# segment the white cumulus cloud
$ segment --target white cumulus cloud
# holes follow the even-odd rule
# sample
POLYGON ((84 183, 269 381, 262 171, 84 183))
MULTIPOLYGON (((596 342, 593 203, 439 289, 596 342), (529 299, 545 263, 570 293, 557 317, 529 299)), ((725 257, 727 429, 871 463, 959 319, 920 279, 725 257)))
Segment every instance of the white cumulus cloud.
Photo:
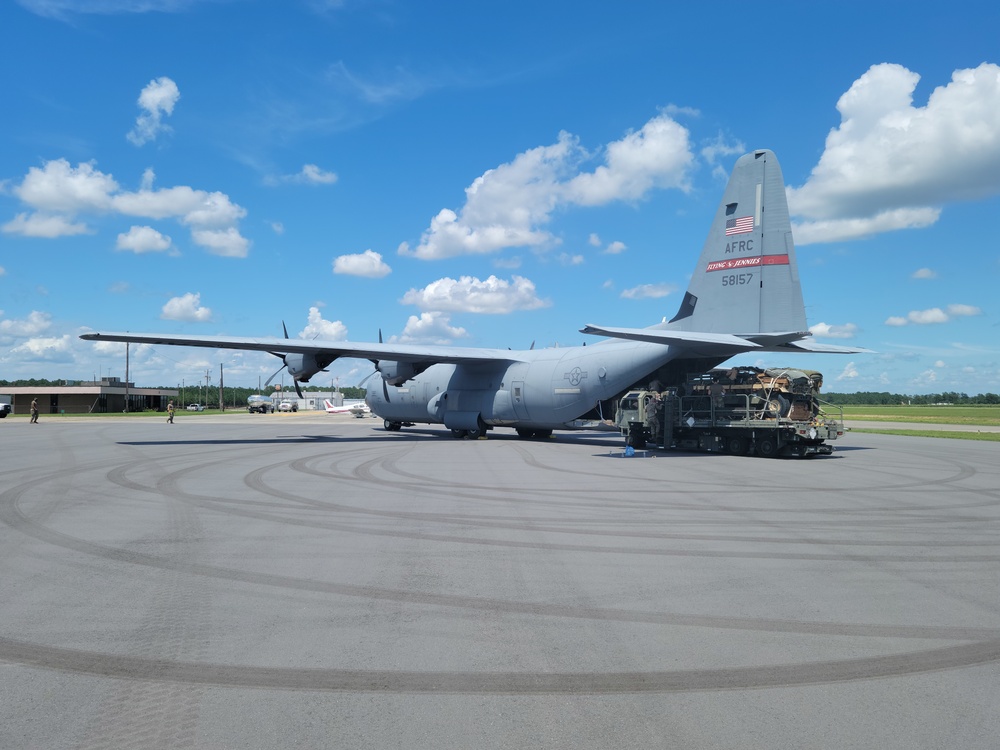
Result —
POLYGON ((982 314, 982 310, 978 307, 964 304, 951 304, 946 307, 948 315, 952 317, 969 316, 977 316, 982 314))
POLYGON ((74 215, 81 212, 102 213, 110 211, 112 202, 111 195, 119 189, 118 184, 111 175, 107 175, 99 171, 93 162, 79 163, 75 169, 65 158, 44 162, 42 167, 30 167, 23 181, 12 191, 21 201, 40 212, 74 215))
POLYGON ((187 293, 179 297, 172 298, 163 306, 160 318, 166 320, 174 320, 188 322, 206 322, 211 320, 211 309, 201 306, 200 293, 187 293))
POLYGON ((164 116, 172 115, 173 109, 180 97, 180 92, 175 82, 167 77, 160 77, 149 82, 146 87, 142 89, 137 103, 142 112, 137 119, 135 126, 126 136, 133 145, 140 146, 155 139, 162 132, 168 131, 169 127, 163 121, 164 116))
POLYGON ((73 221, 64 216, 54 215, 47 215, 38 212, 30 214, 21 213, 13 219, 2 226, 4 232, 21 236, 51 239, 90 233, 90 229, 86 224, 73 221))
POLYGON ((336 182, 338 177, 335 173, 324 170, 314 164, 305 164, 297 175, 292 176, 291 181, 307 184, 332 184, 336 182))
POLYGON ((915 311, 911 311, 906 318, 911 322, 919 325, 941 323, 947 322, 949 318, 946 313, 939 308, 932 308, 927 310, 915 311))
POLYGON ((1000 193, 1000 66, 986 62, 975 68, 955 70, 949 83, 933 90, 924 106, 914 106, 913 94, 920 75, 898 64, 880 63, 867 70, 836 103, 842 122, 826 138, 825 150, 804 186, 787 189, 791 213, 803 220, 794 227, 797 244, 828 242, 865 237, 887 231, 928 226, 938 220, 941 206, 950 202, 976 199, 1000 193))
POLYGON ((470 254, 488 254, 507 248, 521 247, 542 248, 558 244, 558 239, 545 229, 556 209, 577 205, 595 206, 615 201, 636 201, 655 188, 687 188, 687 176, 694 159, 687 130, 664 113, 648 121, 638 132, 631 132, 602 149, 603 163, 589 173, 582 168, 592 157, 572 134, 561 132, 555 144, 532 148, 516 156, 512 161, 485 172, 467 188, 465 204, 459 211, 443 208, 432 219, 415 250, 402 243, 399 253, 427 260, 470 254))
POLYGON ((893 316, 884 321, 887 326, 903 326, 910 323, 918 325, 937 324, 946 323, 957 317, 966 317, 982 315, 982 311, 979 307, 962 304, 952 304, 943 309, 937 307, 909 312, 906 316, 893 316))
POLYGON ((688 130, 668 116, 664 114, 650 120, 637 132, 631 132, 618 141, 608 144, 605 150, 605 163, 590 173, 582 173, 571 179, 566 186, 568 202, 584 205, 603 205, 616 200, 637 200, 654 187, 687 189, 687 172, 693 161, 688 130))
POLYGON ((622 291, 620 297, 626 299, 653 299, 665 297, 672 293, 677 289, 674 285, 665 283, 659 283, 657 284, 642 284, 622 291))
POLYGON ((148 226, 137 226, 133 225, 127 233, 120 233, 117 238, 116 249, 121 250, 127 250, 139 254, 150 252, 160 252, 168 250, 171 246, 171 238, 148 226))
POLYGON ((81 163, 74 167, 64 158, 44 162, 43 167, 32 167, 21 183, 12 192, 33 210, 32 214, 22 213, 2 227, 5 232, 28 236, 52 238, 89 232, 86 225, 75 220, 78 214, 101 215, 118 215, 155 220, 173 219, 190 228, 192 240, 214 254, 232 257, 246 257, 250 244, 239 232, 238 223, 246 214, 246 210, 219 191, 210 192, 182 186, 160 189, 153 189, 154 172, 145 169, 139 191, 123 191, 112 176, 99 171, 93 163, 81 163))
POLYGON ((835 378, 838 381, 852 380, 858 377, 859 373, 854 362, 849 362, 844 368, 842 372, 835 378))
POLYGON ((10 350, 10 354, 20 359, 30 361, 61 362, 70 361, 72 353, 72 340, 68 334, 60 337, 51 337, 31 338, 10 350))
POLYGON ((299 338, 310 340, 317 339, 336 341, 346 340, 347 334, 347 327, 340 321, 329 321, 324 319, 318 306, 310 306, 308 314, 308 322, 305 328, 298 333, 299 338))
POLYGON ((822 322, 809 327, 810 332, 816 337, 825 338, 847 339, 854 338, 857 332, 857 328, 856 324, 850 323, 842 325, 833 325, 822 322))
POLYGON ((338 178, 335 173, 323 170, 314 164, 305 164, 299 174, 301 181, 310 184, 332 184, 336 182, 338 178))
MULTIPOLYGON (((24 319, 0 319, 0 337, 27 337, 36 336, 50 328, 51 324, 51 314, 38 311, 32 311, 24 319)), ((0 310, 0 315, 4 314, 0 310)))
POLYGON ((309 163, 304 165, 298 173, 277 176, 271 175, 264 178, 264 183, 270 186, 277 186, 285 184, 324 185, 336 184, 339 176, 333 172, 325 170, 314 164, 309 163))
POLYGON ((381 278, 391 273, 391 268, 384 262, 381 254, 369 249, 359 254, 350 254, 339 256, 333 261, 333 273, 351 275, 372 278, 381 278))
POLYGON ((573 266, 582 264, 586 261, 583 256, 578 254, 561 253, 556 258, 559 263, 565 266, 573 266))
POLYGON ((389 338, 390 343, 447 345, 457 339, 468 337, 468 332, 464 328, 451 325, 450 317, 445 313, 434 311, 423 312, 418 316, 409 316, 407 322, 401 335, 389 338))
POLYGON ((620 254, 626 250, 627 248, 626 244, 620 241, 613 241, 605 248, 604 253, 613 255, 620 254))
POLYGON ((457 280, 446 277, 433 282, 422 289, 410 289, 401 300, 404 304, 412 304, 423 310, 436 311, 457 311, 488 314, 504 314, 519 310, 531 310, 549 306, 552 302, 538 298, 534 284, 529 279, 515 275, 510 282, 492 275, 484 280, 468 276, 464 276, 457 280))
POLYGON ((250 243, 235 227, 229 227, 225 229, 200 229, 192 230, 191 235, 193 242, 207 249, 210 253, 225 257, 247 257, 250 243))

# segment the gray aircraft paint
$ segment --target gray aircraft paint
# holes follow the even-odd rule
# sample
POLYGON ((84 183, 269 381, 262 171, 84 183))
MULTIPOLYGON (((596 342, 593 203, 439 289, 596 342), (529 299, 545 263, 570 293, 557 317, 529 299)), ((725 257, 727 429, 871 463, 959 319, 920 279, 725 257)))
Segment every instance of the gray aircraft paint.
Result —
POLYGON ((706 369, 744 351, 804 351, 849 353, 869 350, 813 343, 809 338, 781 169, 773 152, 759 149, 738 159, 679 310, 670 321, 639 329, 587 325, 580 332, 610 337, 589 346, 514 351, 433 346, 297 340, 285 338, 202 337, 158 334, 88 333, 82 339, 266 351, 281 357, 296 383, 305 382, 339 357, 371 359, 377 369, 367 390, 367 405, 393 429, 404 423, 434 423, 478 435, 485 427, 508 426, 526 432, 572 427, 574 422, 612 401, 629 388, 689 370, 706 369))

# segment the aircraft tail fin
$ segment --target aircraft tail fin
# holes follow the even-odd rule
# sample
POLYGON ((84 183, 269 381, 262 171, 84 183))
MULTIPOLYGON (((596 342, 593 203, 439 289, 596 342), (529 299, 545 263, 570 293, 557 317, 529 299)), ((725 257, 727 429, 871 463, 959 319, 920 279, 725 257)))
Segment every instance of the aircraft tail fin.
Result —
POLYGON ((808 331, 782 174, 777 158, 771 150, 757 150, 738 158, 718 209, 693 276, 676 315, 668 322, 653 327, 666 330, 745 334, 808 331))

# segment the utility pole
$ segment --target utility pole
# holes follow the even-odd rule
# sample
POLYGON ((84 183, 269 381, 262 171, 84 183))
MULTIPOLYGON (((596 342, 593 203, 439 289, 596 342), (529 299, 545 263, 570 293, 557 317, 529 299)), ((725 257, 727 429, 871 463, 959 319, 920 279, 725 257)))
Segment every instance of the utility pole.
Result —
POLYGON ((220 361, 220 373, 219 396, 219 406, 221 412, 225 410, 224 400, 223 379, 223 365, 220 361))
POLYGON ((125 397, 124 412, 127 413, 129 412, 129 353, 129 342, 126 342, 126 357, 125 380, 125 397))

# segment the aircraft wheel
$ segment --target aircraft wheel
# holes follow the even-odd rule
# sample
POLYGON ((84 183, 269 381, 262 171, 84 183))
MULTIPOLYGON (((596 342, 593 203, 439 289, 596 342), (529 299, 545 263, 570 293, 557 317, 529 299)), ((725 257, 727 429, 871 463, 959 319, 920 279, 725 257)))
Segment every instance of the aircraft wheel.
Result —
POLYGON ((454 438, 459 439, 465 438, 467 434, 467 431, 462 429, 451 429, 451 433, 454 438))
POLYGON ((743 456, 747 453, 748 443, 745 437, 737 436, 731 436, 726 443, 726 447, 728 452, 733 455, 743 456))
POLYGON ((540 429, 534 431, 534 437, 539 438, 547 438, 551 437, 553 431, 550 429, 540 429))
POLYGON ((757 453, 760 457, 769 458, 774 458, 778 456, 780 448, 777 438, 768 436, 757 439, 757 453))
POLYGON ((394 422, 387 419, 384 422, 384 428, 388 431, 399 431, 402 425, 398 422, 394 422))
POLYGON ((476 440, 481 437, 485 437, 487 430, 487 426, 480 416, 477 420, 477 424, 476 428, 468 430, 467 435, 468 439, 476 440))
POLYGON ((518 436, 522 439, 529 439, 535 437, 535 431, 531 429, 523 428, 516 428, 516 432, 518 436))

